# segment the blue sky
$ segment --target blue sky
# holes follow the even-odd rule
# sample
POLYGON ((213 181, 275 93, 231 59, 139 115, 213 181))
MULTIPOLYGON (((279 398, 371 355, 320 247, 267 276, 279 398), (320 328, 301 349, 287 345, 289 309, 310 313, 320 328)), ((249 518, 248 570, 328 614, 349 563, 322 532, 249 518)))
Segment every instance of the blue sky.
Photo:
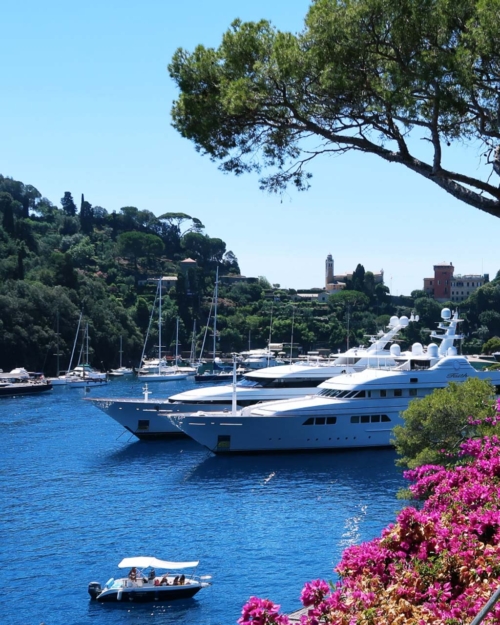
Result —
MULTIPOLYGON (((453 262, 457 273, 489 273, 492 278, 499 269, 498 246, 499 220, 458 202, 438 187, 397 165, 389 165, 374 157, 362 155, 320 158, 313 166, 312 189, 302 194, 292 190, 283 198, 259 191, 256 176, 235 177, 222 174, 214 163, 196 153, 193 145, 179 136, 170 124, 170 109, 177 92, 167 72, 168 63, 178 46, 191 50, 199 43, 215 47, 233 19, 254 20, 268 18, 281 30, 300 31, 309 4, 308 0, 240 2, 236 0, 139 1, 89 0, 84 3, 24 0, 3 5, 0 56, 2 71, 0 106, 0 173, 32 185, 58 206, 65 191, 70 191, 78 204, 82 192, 87 200, 110 211, 133 205, 156 213, 184 212, 203 221, 208 235, 222 238, 236 255, 244 276, 264 276, 283 287, 304 288, 324 286, 324 258, 332 253, 336 272, 352 271, 359 262, 368 270, 385 272, 386 283, 394 294, 405 294, 422 287, 422 277, 432 276, 434 263, 453 262)), ((475 174, 477 152, 451 146, 447 159, 459 163, 466 158, 475 174)))

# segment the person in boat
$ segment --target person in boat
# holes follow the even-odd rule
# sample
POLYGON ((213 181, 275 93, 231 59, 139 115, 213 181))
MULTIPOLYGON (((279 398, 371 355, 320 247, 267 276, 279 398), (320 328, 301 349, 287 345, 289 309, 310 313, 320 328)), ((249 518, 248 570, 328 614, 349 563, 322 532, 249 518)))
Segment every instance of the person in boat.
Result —
POLYGON ((129 579, 133 581, 136 581, 137 577, 137 571, 136 567, 132 567, 128 575, 129 579))
POLYGON ((162 577, 160 585, 164 586, 162 585, 168 586, 169 584, 167 576, 166 575, 162 577))
POLYGON ((186 575, 182 574, 179 579, 179 585, 184 585, 185 581, 185 576, 186 575))
POLYGON ((150 569, 148 576, 148 580, 150 581, 154 580, 156 576, 155 569, 153 568, 150 569))
POLYGON ((176 586, 174 585, 179 585, 179 576, 177 576, 174 578, 173 585, 176 586))

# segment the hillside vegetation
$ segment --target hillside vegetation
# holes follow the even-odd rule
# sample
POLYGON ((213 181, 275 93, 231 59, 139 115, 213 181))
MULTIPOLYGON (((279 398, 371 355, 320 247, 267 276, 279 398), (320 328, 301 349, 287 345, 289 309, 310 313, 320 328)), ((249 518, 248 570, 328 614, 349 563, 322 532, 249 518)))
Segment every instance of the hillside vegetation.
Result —
MULTIPOLYGON (((189 352, 195 323, 197 355, 200 351, 212 301, 217 267, 220 278, 218 306, 217 349, 222 354, 265 346, 268 342, 285 343, 286 355, 320 349, 333 352, 367 342, 367 336, 382 330, 392 315, 418 313, 421 321, 410 326, 402 339, 404 347, 416 341, 428 344, 428 332, 436 327, 442 306, 417 290, 409 297, 392 298, 386 286, 374 284, 374 276, 359 264, 345 291, 331 296, 327 303, 295 301, 296 292, 271 285, 265 277, 231 283, 230 278, 240 274, 237 257, 220 238, 209 236, 199 218, 171 211, 157 217, 150 211, 128 206, 111 212, 82 198, 77 205, 70 192, 63 192, 58 207, 31 185, 0 175, 0 368, 7 371, 18 365, 52 374, 56 372, 57 351, 61 370, 68 366, 81 313, 89 328, 89 360, 94 366, 107 369, 118 364, 120 337, 123 343, 123 363, 138 366, 157 288, 146 279, 161 276, 177 276, 177 283, 163 297, 163 342, 165 352, 174 350, 176 317, 180 317, 180 343, 182 352, 189 352), (196 261, 188 270, 181 263, 187 258, 196 261)), ((491 352, 500 347, 500 284, 498 276, 460 306, 467 338, 463 349, 478 354, 486 343, 491 352)), ((157 328, 153 325, 148 345, 151 355, 157 342, 157 328)), ((209 355, 213 340, 210 333, 205 344, 205 356, 209 355)))

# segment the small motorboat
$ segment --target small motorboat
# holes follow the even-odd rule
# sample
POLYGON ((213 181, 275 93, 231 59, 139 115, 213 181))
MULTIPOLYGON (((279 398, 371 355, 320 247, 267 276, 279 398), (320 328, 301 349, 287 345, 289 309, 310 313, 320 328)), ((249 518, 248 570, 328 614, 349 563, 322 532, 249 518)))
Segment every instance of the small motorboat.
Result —
POLYGON ((130 367, 121 366, 116 369, 111 369, 111 371, 107 374, 115 377, 119 377, 127 375, 132 375, 134 374, 134 370, 130 367))
POLYGON ((99 582, 90 582, 88 586, 88 592, 91 598, 100 602, 155 602, 191 598, 204 587, 210 586, 210 582, 206 581, 212 576, 198 576, 193 573, 188 575, 172 573, 169 571, 181 571, 185 569, 195 569, 200 562, 176 562, 160 560, 154 557, 138 556, 140 557, 125 558, 118 564, 118 568, 126 568, 130 569, 127 577, 115 579, 111 577, 103 588, 99 582), (157 569, 165 572, 157 575, 157 569))

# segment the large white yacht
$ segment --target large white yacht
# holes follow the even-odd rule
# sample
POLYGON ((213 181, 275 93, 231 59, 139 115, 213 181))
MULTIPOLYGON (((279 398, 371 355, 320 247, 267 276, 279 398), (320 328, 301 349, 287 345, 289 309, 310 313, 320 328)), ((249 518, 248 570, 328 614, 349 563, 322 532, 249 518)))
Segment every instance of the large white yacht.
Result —
MULTIPOLYGON (((413 318, 393 316, 386 331, 381 336, 371 337, 371 345, 367 348, 357 347, 337 356, 333 362, 323 363, 315 361, 276 366, 245 373, 243 379, 235 384, 236 410, 259 402, 301 397, 317 392, 319 384, 337 375, 363 370, 368 367, 395 367, 397 358, 407 358, 415 352, 401 352, 399 344, 393 342, 400 331, 406 327, 413 318)), ((114 398, 85 398, 107 414, 140 439, 175 438, 185 434, 157 413, 168 410, 172 414, 199 411, 233 410, 233 384, 201 387, 171 396, 163 400, 149 398, 150 393, 146 388, 144 399, 114 398)), ((444 354, 459 336, 456 332, 460 320, 456 312, 453 316, 449 309, 444 309, 438 329, 442 330, 443 334, 431 333, 441 340, 440 355, 444 354)), ((420 354, 426 352, 418 343, 413 349, 420 354)))
POLYGON ((337 376, 320 385, 318 395, 261 404, 226 414, 218 412, 169 415, 162 413, 189 436, 216 454, 335 450, 349 448, 390 447, 393 427, 404 422, 400 413, 407 408, 411 400, 421 398, 431 393, 434 389, 446 387, 451 381, 460 383, 471 377, 490 380, 500 392, 500 371, 479 371, 473 368, 466 357, 456 355, 456 348, 449 348, 447 356, 440 358, 437 345, 430 344, 426 353, 404 361, 400 366, 392 370, 367 369, 361 372, 337 376))

